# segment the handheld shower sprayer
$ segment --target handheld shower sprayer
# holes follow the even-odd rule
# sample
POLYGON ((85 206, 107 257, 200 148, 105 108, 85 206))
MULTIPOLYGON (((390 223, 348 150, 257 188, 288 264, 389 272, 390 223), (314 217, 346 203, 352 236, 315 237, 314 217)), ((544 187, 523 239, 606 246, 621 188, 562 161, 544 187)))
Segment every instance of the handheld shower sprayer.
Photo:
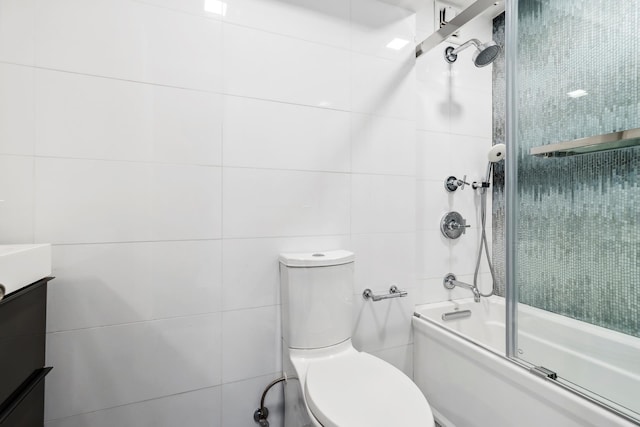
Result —
POLYGON ((505 144, 500 143, 493 146, 491 150, 488 153, 488 163, 486 176, 484 181, 479 182, 475 181, 471 184, 473 189, 484 188, 488 188, 490 185, 491 171, 494 163, 498 162, 504 159, 506 154, 506 148, 505 144))
MULTIPOLYGON (((506 147, 503 143, 494 145, 488 153, 488 159, 487 174, 483 182, 473 182, 472 188, 480 190, 481 210, 481 236, 473 282, 473 287, 481 297, 488 297, 493 295, 495 287, 495 274, 489 252, 486 231, 486 197, 487 189, 490 185, 491 171, 494 164, 504 159, 506 154, 506 147), (484 294, 479 290, 478 281, 478 276, 481 259, 483 251, 485 253, 493 284, 491 292, 484 294)), ((476 295, 474 291, 474 296, 476 295)))

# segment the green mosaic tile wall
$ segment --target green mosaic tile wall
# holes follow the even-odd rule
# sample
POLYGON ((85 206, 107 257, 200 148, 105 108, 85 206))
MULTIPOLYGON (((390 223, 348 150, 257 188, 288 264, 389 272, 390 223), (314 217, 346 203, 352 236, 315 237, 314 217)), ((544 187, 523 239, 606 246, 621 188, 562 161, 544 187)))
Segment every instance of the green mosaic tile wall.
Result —
MULTIPOLYGON (((640 2, 600 0, 520 0, 519 5, 519 41, 518 52, 519 122, 517 147, 509 147, 509 154, 518 158, 518 221, 516 259, 517 282, 521 302, 617 331, 640 337, 640 147, 562 158, 546 159, 529 156, 531 147, 621 130, 640 127, 640 36, 640 2), (581 89, 589 95, 572 99, 567 93, 581 89)), ((500 188, 494 190, 494 227, 500 227, 500 188)), ((498 247, 494 249, 498 258, 505 253, 497 241, 498 247)))

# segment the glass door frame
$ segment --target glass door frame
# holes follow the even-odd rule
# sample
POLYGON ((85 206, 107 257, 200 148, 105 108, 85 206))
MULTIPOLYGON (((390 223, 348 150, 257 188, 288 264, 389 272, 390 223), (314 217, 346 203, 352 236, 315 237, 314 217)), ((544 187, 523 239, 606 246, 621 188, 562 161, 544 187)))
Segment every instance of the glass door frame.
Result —
MULTIPOLYGON (((507 157, 505 163, 505 259, 506 263, 505 276, 505 338, 506 342, 505 353, 506 359, 531 372, 534 365, 518 356, 518 290, 516 284, 516 247, 518 216, 517 196, 518 188, 518 151, 516 147, 518 128, 518 15, 518 4, 520 0, 505 0, 505 63, 506 85, 506 109, 505 132, 507 147, 507 157)), ((559 379, 548 379, 554 384, 595 404, 633 423, 638 424, 640 419, 616 407, 615 402, 610 405, 600 399, 593 393, 580 387, 559 379)))

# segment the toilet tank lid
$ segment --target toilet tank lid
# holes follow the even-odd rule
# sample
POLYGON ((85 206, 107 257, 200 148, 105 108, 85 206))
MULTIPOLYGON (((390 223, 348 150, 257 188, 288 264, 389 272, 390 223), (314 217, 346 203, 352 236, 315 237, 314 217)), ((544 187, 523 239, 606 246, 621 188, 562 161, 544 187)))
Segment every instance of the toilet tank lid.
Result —
POLYGON ((352 252, 344 250, 335 250, 331 251, 310 252, 298 253, 284 253, 279 255, 279 261, 284 265, 290 267, 314 267, 331 266, 345 264, 353 262, 355 258, 354 254, 352 252))

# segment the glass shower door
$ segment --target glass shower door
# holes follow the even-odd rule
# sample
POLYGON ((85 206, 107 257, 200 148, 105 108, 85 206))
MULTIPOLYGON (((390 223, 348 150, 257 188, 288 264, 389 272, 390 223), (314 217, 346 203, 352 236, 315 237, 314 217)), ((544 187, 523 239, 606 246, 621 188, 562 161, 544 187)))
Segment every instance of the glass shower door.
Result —
POLYGON ((640 64, 640 2, 613 2, 601 0, 521 0, 513 3, 507 25, 509 155, 507 175, 508 222, 507 227, 507 297, 511 321, 508 342, 510 356, 530 366, 534 373, 551 378, 632 418, 640 419, 640 234, 640 92, 638 68, 640 64))

